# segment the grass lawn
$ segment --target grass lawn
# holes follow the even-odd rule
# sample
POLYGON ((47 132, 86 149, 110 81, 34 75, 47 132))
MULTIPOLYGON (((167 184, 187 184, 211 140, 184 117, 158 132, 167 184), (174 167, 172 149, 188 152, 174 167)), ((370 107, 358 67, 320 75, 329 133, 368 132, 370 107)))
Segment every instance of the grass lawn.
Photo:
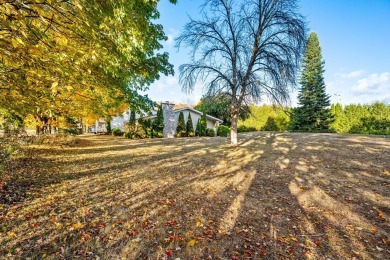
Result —
POLYGON ((19 156, 2 166, 0 185, 0 258, 99 259, 177 259, 327 259, 390 259, 390 138, 355 135, 259 132, 240 135, 239 147, 230 147, 224 138, 197 138, 134 140, 108 136, 79 136, 73 146, 30 146, 19 156))

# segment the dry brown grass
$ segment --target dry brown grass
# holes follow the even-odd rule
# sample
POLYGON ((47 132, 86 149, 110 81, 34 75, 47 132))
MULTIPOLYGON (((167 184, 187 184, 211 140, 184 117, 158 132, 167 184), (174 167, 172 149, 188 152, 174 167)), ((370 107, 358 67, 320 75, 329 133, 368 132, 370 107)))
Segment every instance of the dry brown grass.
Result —
POLYGON ((3 167, 1 178, 7 182, 0 191, 0 258, 29 258, 136 259, 207 259, 245 259, 249 258, 280 259, 386 259, 390 258, 390 139, 360 135, 267 133, 243 133, 238 147, 230 147, 224 138, 195 138, 140 140, 136 141, 107 136, 80 136, 75 146, 29 146, 22 157, 16 158, 3 167))

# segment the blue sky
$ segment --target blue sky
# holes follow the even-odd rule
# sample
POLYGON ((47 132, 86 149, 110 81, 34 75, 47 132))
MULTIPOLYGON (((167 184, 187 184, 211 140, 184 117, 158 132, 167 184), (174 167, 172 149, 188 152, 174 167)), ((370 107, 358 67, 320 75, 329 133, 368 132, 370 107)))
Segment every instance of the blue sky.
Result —
MULTIPOLYGON (((339 102, 345 105, 352 103, 371 103, 380 100, 390 105, 390 0, 300 0, 301 14, 305 15, 310 31, 315 31, 318 35, 322 50, 326 71, 324 75, 328 94, 332 96, 332 102, 339 102)), ((176 103, 197 103, 203 94, 201 86, 189 95, 182 92, 178 81, 179 75, 178 66, 189 61, 188 50, 182 49, 178 52, 174 45, 174 40, 188 21, 188 16, 195 18, 199 16, 199 5, 203 2, 199 0, 179 0, 177 5, 172 5, 166 0, 162 0, 158 6, 161 17, 158 23, 162 24, 169 40, 164 43, 164 50, 170 54, 170 61, 175 67, 175 76, 163 77, 151 85, 147 93, 154 101, 172 101, 176 103)), ((291 106, 296 105, 296 91, 291 94, 291 106)))

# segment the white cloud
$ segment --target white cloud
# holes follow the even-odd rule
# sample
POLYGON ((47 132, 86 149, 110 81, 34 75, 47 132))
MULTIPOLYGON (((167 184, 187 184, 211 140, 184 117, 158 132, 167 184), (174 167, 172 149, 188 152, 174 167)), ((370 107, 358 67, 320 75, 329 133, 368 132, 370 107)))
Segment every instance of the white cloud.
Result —
POLYGON ((390 94, 389 96, 384 98, 379 101, 382 102, 386 104, 389 104, 390 106, 390 94))
POLYGON ((171 76, 164 76, 162 77, 152 85, 150 89, 158 93, 161 93, 165 91, 170 90, 173 88, 177 88, 179 85, 178 81, 176 77, 169 75, 171 76))
POLYGON ((360 94, 381 94, 388 95, 390 92, 390 72, 383 72, 385 73, 377 74, 372 74, 369 76, 365 78, 358 80, 355 86, 354 87, 354 92, 360 94))
POLYGON ((174 43, 174 39, 179 35, 180 31, 172 28, 169 28, 169 32, 167 34, 167 40, 165 44, 170 47, 173 47, 174 43))
POLYGON ((348 73, 336 73, 336 76, 344 79, 349 79, 356 78, 364 74, 366 72, 363 70, 354 70, 356 71, 352 71, 348 73))

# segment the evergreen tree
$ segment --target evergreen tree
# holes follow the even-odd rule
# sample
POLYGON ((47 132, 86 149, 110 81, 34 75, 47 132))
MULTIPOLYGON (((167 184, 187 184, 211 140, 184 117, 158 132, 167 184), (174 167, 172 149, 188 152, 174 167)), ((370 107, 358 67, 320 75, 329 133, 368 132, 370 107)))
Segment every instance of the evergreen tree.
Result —
POLYGON ((201 123, 201 119, 198 119, 196 126, 195 132, 195 136, 201 136, 201 131, 202 133, 201 127, 202 129, 201 123))
POLYGON ((333 121, 333 116, 329 107, 330 105, 330 96, 325 91, 325 86, 323 74, 324 72, 324 62, 322 58, 321 49, 316 32, 312 32, 307 41, 305 54, 303 60, 301 80, 300 79, 301 88, 298 95, 299 107, 293 110, 292 119, 292 130, 299 131, 306 131, 325 132, 330 131, 330 126, 333 121))
POLYGON ((190 113, 189 113, 186 125, 186 136, 191 137, 193 137, 194 136, 194 132, 192 118, 190 113))
POLYGON ((163 137, 164 121, 162 106, 160 105, 159 104, 157 114, 155 119, 153 123, 153 137, 163 137))
POLYGON ((183 112, 180 112, 178 120, 178 124, 176 129, 176 133, 177 137, 185 137, 186 135, 186 126, 184 118, 184 116, 183 112))

